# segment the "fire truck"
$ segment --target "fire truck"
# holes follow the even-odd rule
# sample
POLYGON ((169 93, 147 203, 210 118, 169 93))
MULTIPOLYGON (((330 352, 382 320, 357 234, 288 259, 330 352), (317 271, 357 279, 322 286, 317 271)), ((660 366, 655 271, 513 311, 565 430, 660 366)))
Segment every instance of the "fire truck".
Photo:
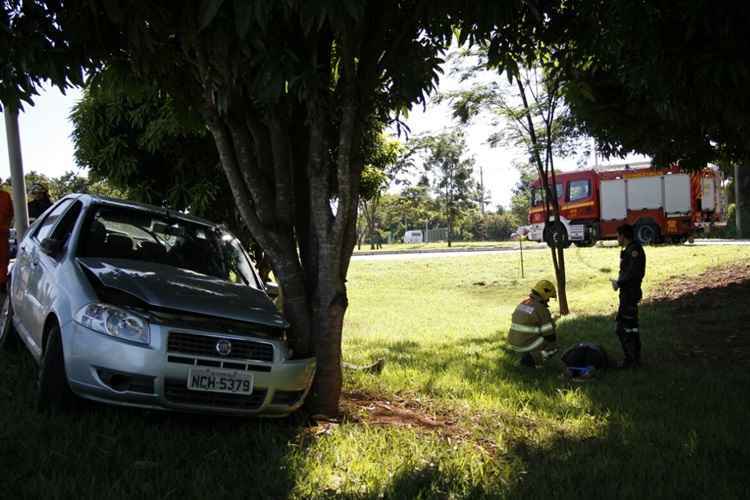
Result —
POLYGON ((718 221, 721 213, 720 188, 720 171, 711 165, 696 173, 685 173, 675 166, 657 168, 647 163, 557 173, 555 190, 560 208, 560 222, 556 223, 550 210, 546 221, 540 180, 533 184, 528 226, 523 229, 529 240, 544 241, 551 246, 569 247, 572 242, 578 246, 591 246, 598 240, 617 238, 617 227, 624 223, 633 224, 637 240, 644 244, 664 242, 684 242, 705 225, 718 221))

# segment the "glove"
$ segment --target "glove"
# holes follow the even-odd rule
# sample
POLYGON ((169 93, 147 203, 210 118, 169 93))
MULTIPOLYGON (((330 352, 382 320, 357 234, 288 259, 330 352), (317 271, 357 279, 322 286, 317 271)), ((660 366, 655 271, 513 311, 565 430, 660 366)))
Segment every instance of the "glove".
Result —
POLYGON ((616 279, 611 279, 610 282, 611 280, 612 287, 614 291, 617 291, 619 288, 619 286, 616 279))

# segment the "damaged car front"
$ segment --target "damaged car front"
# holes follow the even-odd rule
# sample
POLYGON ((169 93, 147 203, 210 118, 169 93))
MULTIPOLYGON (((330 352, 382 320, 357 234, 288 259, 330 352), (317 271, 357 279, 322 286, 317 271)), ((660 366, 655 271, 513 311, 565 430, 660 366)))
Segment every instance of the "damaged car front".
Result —
POLYGON ((253 266, 238 240, 223 228, 195 218, 179 215, 159 208, 82 196, 72 202, 80 204, 75 223, 60 229, 69 213, 61 212, 49 236, 29 234, 20 246, 30 263, 27 269, 20 258, 14 269, 11 285, 12 326, 40 363, 41 382, 49 355, 50 336, 59 335, 68 389, 79 396, 108 403, 158 409, 242 415, 247 414, 285 415, 301 406, 315 372, 315 359, 296 359, 286 341, 287 324, 271 302, 253 266), (58 330, 48 328, 50 323, 59 325, 58 330))

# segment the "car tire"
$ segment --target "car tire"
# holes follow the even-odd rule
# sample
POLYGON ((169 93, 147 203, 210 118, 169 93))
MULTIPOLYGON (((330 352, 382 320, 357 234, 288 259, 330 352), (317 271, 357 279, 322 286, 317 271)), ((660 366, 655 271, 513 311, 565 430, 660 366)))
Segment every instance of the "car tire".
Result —
POLYGON ((7 293, 4 295, 0 309, 0 349, 7 351, 13 351, 17 349, 19 342, 18 335, 13 325, 13 311, 10 299, 10 295, 7 293))
POLYGON ((69 386, 65 369, 62 341, 59 326, 55 324, 49 329, 48 338, 40 364, 37 385, 37 410, 48 412, 62 412, 72 409, 76 398, 69 386))

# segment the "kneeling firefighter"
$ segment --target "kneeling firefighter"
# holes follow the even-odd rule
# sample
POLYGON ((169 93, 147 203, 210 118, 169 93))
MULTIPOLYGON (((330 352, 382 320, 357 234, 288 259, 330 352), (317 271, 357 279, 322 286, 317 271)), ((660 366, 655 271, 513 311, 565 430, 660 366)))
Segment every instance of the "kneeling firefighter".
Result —
POLYGON ((546 359, 557 352, 557 342, 555 324, 549 309, 549 299, 557 297, 556 290, 554 284, 546 279, 537 283, 531 291, 530 295, 517 306, 512 316, 512 323, 508 336, 509 345, 512 350, 525 354, 521 359, 521 365, 541 367, 546 359))

